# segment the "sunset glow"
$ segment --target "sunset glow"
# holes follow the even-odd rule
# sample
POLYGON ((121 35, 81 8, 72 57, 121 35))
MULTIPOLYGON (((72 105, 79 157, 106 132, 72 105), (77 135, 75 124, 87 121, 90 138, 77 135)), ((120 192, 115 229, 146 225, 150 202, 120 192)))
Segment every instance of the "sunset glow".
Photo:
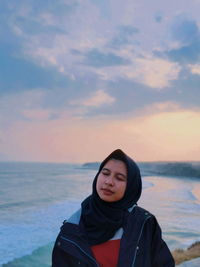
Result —
POLYGON ((22 0, 19 6, 17 0, 4 1, 0 4, 4 14, 1 19, 1 53, 0 102, 0 161, 84 162, 100 160, 114 149, 121 148, 138 161, 196 161, 200 160, 200 44, 200 27, 199 20, 200 2, 195 0, 188 2, 179 0, 170 4, 154 0, 150 2, 144 1, 125 1, 120 0, 100 1, 93 0, 79 1, 48 1, 49 5, 22 0))

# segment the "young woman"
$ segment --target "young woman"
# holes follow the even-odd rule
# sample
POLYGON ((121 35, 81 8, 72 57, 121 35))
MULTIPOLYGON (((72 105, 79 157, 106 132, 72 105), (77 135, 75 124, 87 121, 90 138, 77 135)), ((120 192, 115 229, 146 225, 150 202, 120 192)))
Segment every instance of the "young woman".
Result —
POLYGON ((107 267, 174 267, 174 261, 166 244, 162 239, 161 230, 154 216, 137 205, 142 189, 141 177, 139 169, 135 162, 121 150, 117 149, 108 156, 101 164, 98 172, 93 181, 93 189, 92 194, 82 202, 81 207, 68 221, 65 221, 56 240, 52 255, 52 267, 58 267, 76 266, 107 267))

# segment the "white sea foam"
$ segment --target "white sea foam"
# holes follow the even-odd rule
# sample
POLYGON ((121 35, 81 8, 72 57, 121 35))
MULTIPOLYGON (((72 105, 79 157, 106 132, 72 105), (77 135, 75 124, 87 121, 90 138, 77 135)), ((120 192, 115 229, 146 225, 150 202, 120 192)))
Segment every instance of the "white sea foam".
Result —
POLYGON ((59 231, 59 229, 62 224, 63 220, 68 218, 80 205, 80 201, 69 201, 71 200, 38 209, 35 213, 27 212, 19 216, 19 218, 14 218, 9 222, 0 224, 1 245, 0 254, 0 264, 5 263, 15 258, 18 258, 31 253, 36 249, 41 246, 43 246, 55 239, 59 231))

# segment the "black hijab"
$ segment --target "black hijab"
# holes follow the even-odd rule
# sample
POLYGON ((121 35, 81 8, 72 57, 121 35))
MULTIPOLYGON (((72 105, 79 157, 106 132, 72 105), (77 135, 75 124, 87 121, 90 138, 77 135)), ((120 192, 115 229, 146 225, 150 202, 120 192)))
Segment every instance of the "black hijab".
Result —
POLYGON ((134 161, 121 150, 117 149, 110 154, 101 164, 93 182, 93 191, 91 195, 83 201, 81 205, 82 209, 81 217, 79 225, 82 232, 84 232, 90 245, 94 245, 102 243, 111 239, 119 228, 124 226, 128 213, 128 209, 138 202, 140 197, 142 189, 142 183, 141 178, 140 171, 138 167, 134 161), (124 162, 127 168, 127 184, 125 192, 123 198, 118 201, 114 202, 107 202, 101 199, 98 194, 96 190, 96 185, 98 176, 104 166, 110 159, 115 159, 120 160, 124 162))

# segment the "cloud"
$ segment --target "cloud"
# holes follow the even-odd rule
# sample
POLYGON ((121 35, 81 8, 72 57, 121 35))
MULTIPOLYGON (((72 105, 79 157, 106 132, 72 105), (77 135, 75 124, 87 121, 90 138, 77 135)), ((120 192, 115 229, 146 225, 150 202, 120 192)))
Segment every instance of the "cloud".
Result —
POLYGON ((111 8, 110 1, 104 0, 99 1, 97 0, 91 0, 92 4, 93 3, 99 8, 101 16, 106 19, 110 19, 111 17, 112 12, 111 8))
POLYGON ((130 62, 129 60, 115 54, 111 52, 107 53, 103 53, 99 51, 96 49, 92 49, 92 50, 86 53, 85 56, 85 60, 82 62, 85 64, 94 67, 98 68, 110 66, 126 65, 130 64, 130 62))
POLYGON ((181 110, 181 108, 180 104, 177 103, 179 102, 171 101, 166 101, 164 102, 156 102, 152 104, 148 105, 144 108, 142 110, 142 115, 144 116, 151 114, 151 115, 156 114, 163 112, 175 112, 181 110))
POLYGON ((14 122, 26 119, 27 121, 28 117, 25 116, 25 115, 24 111, 41 109, 42 105, 43 105, 46 94, 46 92, 38 89, 39 90, 31 90, 18 93, 19 92, 11 93, 13 94, 3 95, 0 99, 0 123, 2 128, 1 129, 9 128, 13 123, 14 122))
POLYGON ((189 65, 190 71, 194 74, 200 75, 200 64, 196 64, 192 65, 193 64, 189 65))
POLYGON ((115 102, 115 98, 106 93, 104 90, 97 90, 96 92, 92 93, 90 97, 89 98, 85 98, 81 100, 77 100, 73 101, 70 102, 71 105, 78 105, 86 107, 99 107, 103 105, 110 105, 114 103, 115 102))
POLYGON ((199 61, 200 51, 200 42, 196 42, 186 46, 182 46, 182 47, 177 49, 173 49, 169 51, 166 52, 166 54, 171 60, 182 63, 194 63, 199 61))
POLYGON ((26 110, 22 110, 21 112, 24 117, 25 118, 29 120, 35 120, 39 121, 42 120, 40 121, 46 120, 53 117, 51 117, 52 111, 50 110, 40 109, 36 109, 30 110, 32 109, 28 109, 26 110))
POLYGON ((3 93, 14 92, 18 91, 31 90, 34 88, 42 87, 48 89, 56 87, 54 86, 59 86, 63 87, 67 82, 68 78, 57 71, 57 70, 51 67, 44 68, 28 60, 23 58, 20 52, 17 48, 10 46, 6 44, 0 43, 0 58, 1 56, 0 69, 1 74, 0 77, 0 85, 1 83, 0 91, 1 95, 3 93))
MULTIPOLYGON (((147 2, 143 1, 102 0, 61 0, 55 1, 21 0, 19 5, 18 0, 7 1, 3 0, 1 4, 0 31, 1 39, 0 54, 1 58, 0 75, 0 89, 1 93, 0 108, 1 138, 5 153, 11 155, 16 159, 18 155, 22 158, 65 161, 65 158, 77 160, 86 159, 85 151, 89 149, 88 160, 90 155, 95 155, 95 140, 99 140, 97 146, 102 156, 106 148, 111 149, 119 145, 131 151, 137 150, 137 158, 144 154, 149 160, 155 149, 157 154, 162 146, 161 141, 168 137, 159 128, 159 122, 162 128, 162 121, 158 119, 160 113, 170 128, 171 115, 175 116, 181 129, 185 131, 178 112, 186 114, 191 109, 190 115, 198 114, 199 100, 200 95, 199 54, 200 49, 199 26, 199 5, 195 2, 183 2, 178 0, 172 4, 156 0, 147 2), (160 134, 161 138, 154 133, 153 129, 160 134), (158 149, 155 140, 160 141, 158 149), (41 151, 43 141, 45 150, 41 151), (141 108, 144 112, 138 116, 141 108), (66 158, 66 150, 70 152, 66 158), (148 130, 146 137, 145 126, 148 130), (81 151, 83 145, 85 152, 81 151), (152 132, 148 127, 152 126, 152 132), (33 154, 29 154, 32 148, 33 154), (23 152, 20 156, 19 150, 23 152)), ((195 124, 191 123, 190 127, 198 132, 195 124)), ((193 138, 192 129, 188 134, 193 138)), ((186 137, 183 141, 187 142, 186 137)))
POLYGON ((194 43, 198 38, 199 40, 199 29, 196 21, 190 19, 183 18, 178 16, 176 18, 172 28, 172 36, 175 40, 179 41, 182 45, 190 44, 194 43))
POLYGON ((132 78, 130 77, 135 77, 138 82, 140 81, 149 87, 161 89, 170 85, 170 82, 178 78, 179 72, 180 72, 180 68, 178 64, 175 64, 169 61, 160 59, 158 58, 143 58, 139 59, 139 57, 136 61, 136 65, 137 65, 136 71, 128 72, 126 73, 127 77, 132 78))
MULTIPOLYGON (((32 61, 43 69, 52 67, 63 76, 70 78, 76 77, 78 72, 84 75, 93 74, 99 75, 99 79, 110 80, 122 78, 131 79, 138 82, 141 78, 142 83, 148 84, 152 87, 159 88, 169 86, 171 80, 175 79, 174 69, 172 75, 166 74, 156 83, 152 73, 147 74, 150 70, 145 70, 146 74, 142 76, 138 73, 138 79, 134 76, 133 72, 136 68, 140 69, 143 64, 137 59, 146 54, 152 54, 144 51, 146 44, 145 34, 147 30, 143 24, 137 22, 132 16, 133 12, 141 11, 137 4, 129 1, 122 8, 129 12, 119 18, 118 14, 122 13, 120 2, 110 1, 108 4, 105 0, 99 4, 97 0, 91 1, 65 1, 61 0, 55 3, 48 0, 47 7, 41 2, 41 9, 36 9, 39 2, 29 1, 28 4, 25 0, 22 8, 15 5, 10 15, 12 19, 10 26, 18 38, 21 38, 23 50, 23 56, 32 61), (103 10, 108 6, 113 13, 104 14, 103 10), (112 22, 112 24, 108 19, 108 15, 112 22), (167 83, 167 76, 170 78, 167 83)), ((158 27, 153 18, 154 14, 162 14, 154 10, 152 12, 151 30, 155 31, 155 25, 158 27)), ((161 72, 167 72, 163 67, 158 76, 161 76, 161 72)), ((38 86, 48 87, 46 84, 38 86)), ((151 48, 151 44, 146 46, 151 48)), ((47 79, 44 74, 44 80, 47 79)))
POLYGON ((116 35, 110 42, 111 43, 107 45, 110 46, 113 48, 118 49, 124 46, 125 45, 132 44, 133 46, 134 42, 134 34, 135 36, 138 32, 139 34, 139 29, 130 25, 120 25, 118 28, 116 35))
MULTIPOLYGON (((15 35, 20 39, 23 47, 24 56, 30 60, 43 67, 55 66, 60 73, 71 76, 77 70, 83 72, 90 67, 97 68, 120 65, 129 64, 129 59, 122 56, 107 49, 103 50, 109 39, 114 27, 105 18, 103 10, 108 7, 108 2, 105 1, 100 4, 94 0, 92 5, 90 1, 64 1, 60 0, 55 3, 51 0, 45 5, 41 3, 32 1, 26 2, 24 0, 22 5, 18 6, 14 0, 13 8, 13 12, 9 12, 11 20, 10 27, 15 35), (71 53, 71 49, 82 52, 78 54, 71 53), (40 9, 36 9, 39 4, 40 9)), ((138 30, 130 25, 122 25, 118 27, 118 34, 117 38, 120 43, 126 42, 138 30)), ((121 9, 116 8, 116 13, 121 9)), ((115 3, 111 2, 112 8, 115 3)), ((127 3, 131 6, 133 4, 127 3)), ((111 39, 113 34, 112 32, 111 39)))
POLYGON ((149 56, 145 56, 142 58, 135 58, 131 65, 125 66, 115 67, 115 69, 109 68, 98 70, 98 74, 102 76, 103 79, 108 80, 116 80, 120 78, 127 79, 134 81, 138 83, 143 84, 151 88, 157 89, 161 89, 169 86, 172 81, 177 79, 181 68, 177 63, 171 62, 167 60, 156 57, 149 56))
POLYGON ((171 60, 182 63, 193 63, 198 62, 200 55, 200 33, 199 28, 197 22, 193 20, 183 19, 178 17, 172 28, 172 35, 174 39, 174 40, 178 42, 178 48, 175 48, 170 50, 165 53, 171 60))
POLYGON ((52 23, 50 22, 51 18, 51 15, 47 13, 41 15, 41 21, 43 18, 44 22, 42 24, 40 21, 35 18, 30 18, 22 17, 16 18, 15 25, 15 30, 18 31, 19 35, 21 33, 31 35, 36 35, 40 34, 51 35, 51 33, 55 33, 56 32, 59 34, 67 34, 67 31, 64 29, 55 25, 53 25, 53 20, 52 23))

